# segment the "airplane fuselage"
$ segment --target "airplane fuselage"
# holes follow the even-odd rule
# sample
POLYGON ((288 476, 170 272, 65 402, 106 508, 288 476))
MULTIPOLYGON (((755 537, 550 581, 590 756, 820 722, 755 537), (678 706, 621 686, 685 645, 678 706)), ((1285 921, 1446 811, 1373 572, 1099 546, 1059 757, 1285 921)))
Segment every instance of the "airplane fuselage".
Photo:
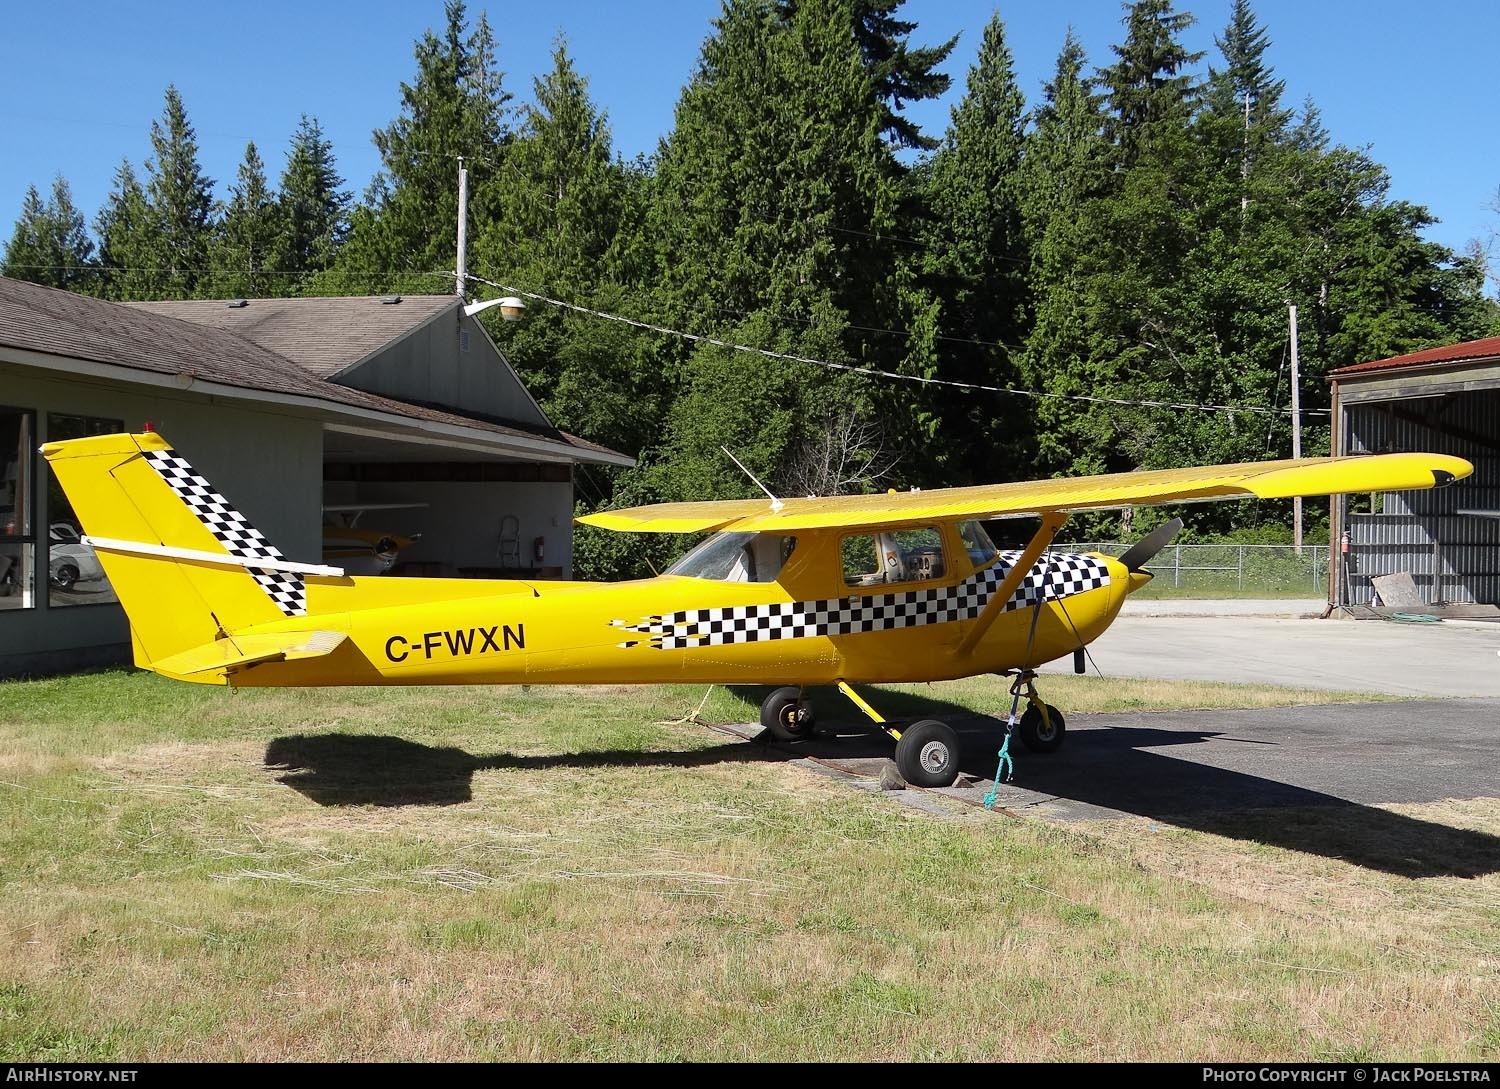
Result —
POLYGON ((1092 641, 1109 626, 1132 587, 1132 575, 1107 556, 1051 554, 1040 561, 971 646, 963 645, 1017 557, 1012 552, 978 565, 956 560, 948 577, 849 587, 838 567, 838 542, 807 534, 779 579, 765 582, 725 581, 675 575, 611 584, 386 578, 308 579, 308 616, 250 628, 242 634, 331 630, 347 637, 335 652, 313 660, 259 663, 231 671, 227 682, 236 686, 485 684, 756 683, 811 685, 851 682, 938 680, 1043 664, 1092 641))

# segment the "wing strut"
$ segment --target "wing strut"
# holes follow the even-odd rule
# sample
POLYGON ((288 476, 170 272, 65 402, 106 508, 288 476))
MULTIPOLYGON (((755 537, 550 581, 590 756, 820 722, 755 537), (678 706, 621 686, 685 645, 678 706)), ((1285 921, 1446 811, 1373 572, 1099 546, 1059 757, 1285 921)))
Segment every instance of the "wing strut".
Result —
POLYGON ((1005 604, 1028 575, 1042 553, 1051 544, 1059 530, 1068 521, 1069 513, 1064 511, 1048 511, 1042 513, 1041 525, 1012 568, 998 586, 983 610, 975 620, 957 649, 960 656, 971 653, 1003 610, 1005 604))

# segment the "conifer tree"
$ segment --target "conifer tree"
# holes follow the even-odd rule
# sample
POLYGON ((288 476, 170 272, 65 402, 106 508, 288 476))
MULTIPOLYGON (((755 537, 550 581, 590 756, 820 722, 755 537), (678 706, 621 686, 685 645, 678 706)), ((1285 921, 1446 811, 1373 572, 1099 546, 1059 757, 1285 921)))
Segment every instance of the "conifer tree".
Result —
MULTIPOLYGON (((852 326, 878 327, 900 190, 900 169, 882 135, 884 114, 854 34, 851 0, 800 0, 789 14, 753 0, 728 0, 677 108, 677 127, 661 149, 650 227, 658 245, 663 309, 676 327, 723 334, 726 339, 788 354, 849 363, 862 348, 849 336, 852 326)), ((862 381, 809 365, 705 347, 687 359, 669 438, 671 477, 663 486, 669 494, 742 494, 748 484, 718 448, 727 443, 756 472, 774 481, 801 437, 832 405, 873 407, 872 389, 862 381)))
POLYGON ((950 77, 937 69, 949 58, 958 41, 957 35, 938 46, 912 47, 908 40, 918 24, 897 18, 896 12, 907 0, 859 0, 854 4, 855 34, 876 92, 882 104, 881 130, 895 148, 934 150, 939 140, 922 133, 915 123, 899 114, 907 103, 939 98, 947 92, 951 83, 950 77))
POLYGON ((116 169, 113 186, 96 220, 95 228, 99 243, 99 257, 101 268, 101 294, 110 299, 135 300, 158 298, 157 285, 159 280, 154 218, 144 190, 130 162, 126 160, 116 169))
POLYGON ((1028 280, 1034 308, 1022 358, 1023 382, 1028 389, 1045 395, 1029 405, 1035 419, 1037 468, 1044 473, 1101 471, 1107 461, 1097 451, 1113 442, 1113 419, 1067 398, 1090 394, 1101 381, 1103 368, 1093 353, 1093 331, 1098 317, 1088 295, 1093 278, 1104 270, 1098 239, 1093 235, 1092 208, 1105 196, 1112 178, 1102 96, 1085 72, 1086 55, 1070 29, 1028 136, 1023 161, 1023 214, 1030 262, 1028 280))
MULTIPOLYGON (((927 250, 927 266, 942 312, 941 373, 944 378, 993 386, 1010 386, 1018 376, 1014 357, 1025 335, 1027 312, 1027 248, 1023 230, 1021 172, 1026 104, 1015 78, 1013 59, 998 14, 986 25, 977 59, 969 73, 964 97, 951 112, 950 126, 925 178, 926 200, 935 230, 927 250)), ((967 468, 976 480, 996 480, 1016 474, 1023 465, 1027 410, 1012 396, 938 388, 930 394, 931 410, 942 422, 941 446, 952 472, 967 468), (977 449, 974 434, 990 436, 977 449)))
POLYGON ((278 265, 290 275, 286 277, 288 291, 307 276, 328 269, 334 262, 348 231, 349 206, 352 198, 337 170, 331 142, 325 138, 320 123, 304 113, 293 136, 285 168, 281 176, 278 200, 284 231, 282 251, 278 258, 278 265))
POLYGON ((96 290, 97 276, 93 243, 88 236, 83 215, 73 203, 70 187, 60 174, 54 181, 50 199, 43 202, 35 186, 29 186, 12 237, 6 245, 0 271, 4 275, 40 284, 77 291, 96 290))
POLYGON ((153 263, 149 290, 154 298, 192 298, 207 279, 213 205, 213 182, 202 173, 195 130, 188 119, 181 95, 172 84, 165 92, 165 105, 162 118, 151 125, 152 157, 147 160, 145 194, 154 233, 151 246, 153 263))
POLYGON ((494 37, 484 16, 470 32, 463 0, 446 0, 443 35, 426 32, 415 47, 416 81, 401 86, 402 112, 390 125, 372 134, 383 165, 352 218, 350 234, 336 267, 315 279, 316 290, 365 293, 394 289, 429 291, 440 288, 442 271, 454 268, 458 161, 463 158, 473 172, 470 211, 473 223, 484 224, 489 218, 488 202, 497 187, 485 179, 501 179, 508 95, 496 63, 494 37))
MULTIPOLYGON (((473 269, 544 294, 606 311, 635 308, 631 301, 637 295, 631 256, 639 215, 626 169, 614 159, 607 120, 588 95, 587 80, 578 73, 561 39, 554 47, 552 69, 534 82, 534 97, 507 152, 506 180, 495 199, 495 212, 472 248, 473 269)), ((647 440, 664 411, 659 369, 643 358, 650 344, 622 327, 545 306, 532 307, 524 323, 491 322, 489 328, 557 426, 623 449, 636 449, 647 440)))
POLYGON ((255 145, 252 141, 247 147, 228 201, 221 206, 211 253, 214 274, 206 292, 217 297, 239 297, 252 298, 283 294, 289 282, 277 265, 285 251, 285 223, 280 206, 267 184, 263 162, 255 145))
POLYGON ((1129 5, 1124 22, 1128 32, 1124 43, 1112 47, 1116 55, 1115 63, 1101 72, 1101 81, 1107 90, 1110 110, 1105 132, 1117 150, 1119 164, 1128 169, 1150 156, 1173 152, 1172 137, 1186 128, 1192 113, 1197 89, 1194 76, 1188 69, 1202 58, 1202 54, 1188 52, 1177 37, 1195 22, 1192 14, 1173 12, 1171 0, 1135 0, 1129 5))

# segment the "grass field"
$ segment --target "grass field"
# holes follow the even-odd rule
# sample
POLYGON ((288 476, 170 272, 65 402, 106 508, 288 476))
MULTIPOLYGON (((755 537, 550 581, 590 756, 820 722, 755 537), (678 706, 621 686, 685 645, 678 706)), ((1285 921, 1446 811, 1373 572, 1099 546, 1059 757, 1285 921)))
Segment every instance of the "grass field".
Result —
MULTIPOLYGON (((936 818, 772 760, 690 721, 747 721, 755 708, 733 692, 700 688, 222 692, 125 672, 0 687, 0 1061, 174 1059, 729 1059, 1500 1059, 1500 876, 1412 879, 1255 842, 1130 819, 1062 827, 959 807, 936 818)), ((1330 699, 1328 694, 1056 678, 1048 678, 1048 699, 1070 710, 1261 705, 1330 699)), ((1401 809, 1428 821, 1500 835, 1500 802, 1477 801, 1401 809)), ((997 681, 933 686, 932 696, 986 711, 1004 700, 997 681)), ((1301 813, 1268 819, 1349 821, 1349 814, 1301 813)))

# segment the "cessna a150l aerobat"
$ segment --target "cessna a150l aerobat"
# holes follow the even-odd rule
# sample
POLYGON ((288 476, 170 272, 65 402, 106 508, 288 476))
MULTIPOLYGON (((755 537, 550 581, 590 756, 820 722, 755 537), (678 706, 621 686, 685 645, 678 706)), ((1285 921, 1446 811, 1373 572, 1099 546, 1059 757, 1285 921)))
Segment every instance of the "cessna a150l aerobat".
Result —
POLYGON ((1119 557, 1052 552, 1049 545, 1072 511, 1246 497, 1268 498, 1428 488, 1468 476, 1473 466, 1456 457, 1416 453, 1256 463, 850 497, 696 502, 607 511, 581 521, 620 532, 713 533, 660 577, 616 584, 347 577, 339 568, 289 561, 157 433, 79 438, 42 447, 130 619, 136 664, 179 680, 240 686, 468 684, 745 683, 777 686, 761 707, 762 724, 778 739, 804 737, 814 725, 802 692, 809 686, 836 685, 896 742, 896 762, 907 780, 923 786, 950 785, 959 770, 955 732, 935 720, 901 727, 886 721, 849 686, 855 683, 932 681, 985 673, 1010 673, 1030 706, 1015 725, 1028 748, 1056 749, 1065 734, 1062 714, 1036 697, 1034 668, 1081 651, 1114 620, 1127 596, 1151 578, 1142 568, 1177 528, 1170 523, 1119 557), (1038 516, 1041 524, 1023 550, 998 552, 978 520, 1038 516))

